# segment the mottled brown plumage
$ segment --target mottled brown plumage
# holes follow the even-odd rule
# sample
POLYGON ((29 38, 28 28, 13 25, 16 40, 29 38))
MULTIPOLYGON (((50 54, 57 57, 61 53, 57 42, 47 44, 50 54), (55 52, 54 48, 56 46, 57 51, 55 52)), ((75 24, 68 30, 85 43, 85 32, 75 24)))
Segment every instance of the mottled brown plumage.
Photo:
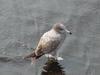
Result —
MULTIPOLYGON (((50 54, 48 53, 56 52, 57 49, 58 51, 58 49, 62 44, 64 40, 66 37, 66 32, 70 34, 71 34, 71 32, 67 30, 65 26, 63 24, 59 23, 55 24, 52 28, 52 29, 45 33, 43 35, 40 39, 40 40, 35 50, 30 54, 25 57, 26 58, 33 58, 34 60, 39 58, 40 57, 45 54, 50 54)), ((55 56, 55 53, 54 54, 55 56)))

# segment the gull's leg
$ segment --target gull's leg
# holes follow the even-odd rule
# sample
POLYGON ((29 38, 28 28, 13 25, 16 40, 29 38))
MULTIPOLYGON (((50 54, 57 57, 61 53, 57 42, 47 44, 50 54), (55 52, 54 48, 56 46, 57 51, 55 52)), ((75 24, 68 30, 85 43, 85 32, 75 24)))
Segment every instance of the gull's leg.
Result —
POLYGON ((62 60, 63 60, 63 58, 59 56, 60 52, 56 50, 51 53, 51 54, 55 59, 59 61, 62 60))
POLYGON ((48 59, 49 61, 50 58, 54 58, 55 57, 50 54, 45 54, 45 55, 48 59))
POLYGON ((56 53, 57 55, 56 51, 55 49, 55 51, 45 54, 45 55, 48 59, 51 58, 56 58, 56 53))
POLYGON ((50 53, 44 55, 49 59, 52 58, 56 59, 56 54, 57 54, 56 50, 50 53))
POLYGON ((49 54, 45 54, 45 57, 49 58, 49 54))
POLYGON ((61 61, 59 60, 65 60, 61 57, 57 57, 57 60, 61 61))
POLYGON ((46 54, 44 55, 48 58, 50 58, 54 57, 54 56, 50 54, 46 54))
POLYGON ((61 57, 59 57, 59 51, 58 54, 56 50, 54 51, 49 54, 45 54, 45 55, 48 59, 49 61, 49 58, 53 58, 59 61, 64 59, 61 57))
POLYGON ((56 51, 54 51, 46 55, 48 58, 48 59, 52 58, 56 59, 56 53, 57 55, 56 51))
POLYGON ((63 60, 65 60, 61 57, 60 57, 59 53, 60 55, 60 51, 58 51, 57 54, 57 59, 58 61, 63 60))

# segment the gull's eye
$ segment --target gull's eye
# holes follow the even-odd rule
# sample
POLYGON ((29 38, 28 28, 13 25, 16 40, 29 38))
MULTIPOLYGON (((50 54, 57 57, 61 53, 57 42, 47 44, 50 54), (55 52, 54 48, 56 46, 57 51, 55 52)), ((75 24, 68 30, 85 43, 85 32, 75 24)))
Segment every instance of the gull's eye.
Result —
POLYGON ((61 30, 65 30, 63 28, 59 28, 61 30))

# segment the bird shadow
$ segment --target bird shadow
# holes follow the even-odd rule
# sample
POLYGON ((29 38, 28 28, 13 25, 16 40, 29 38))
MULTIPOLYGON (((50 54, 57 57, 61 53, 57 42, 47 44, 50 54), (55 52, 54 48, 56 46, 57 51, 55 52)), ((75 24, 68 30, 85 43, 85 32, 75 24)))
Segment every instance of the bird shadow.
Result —
POLYGON ((41 75, 65 75, 65 72, 63 70, 64 68, 59 64, 57 60, 53 58, 49 58, 43 66, 42 70, 41 75))
MULTIPOLYGON (((42 67, 40 75, 65 75, 65 71, 62 69, 64 69, 57 60, 53 58, 49 58, 46 62, 47 63, 44 63, 43 67, 42 67)), ((0 57, 0 63, 5 63, 6 64, 7 63, 14 64, 21 67, 22 65, 22 67, 26 65, 28 64, 26 63, 30 63, 30 60, 28 59, 22 59, 22 57, 21 56, 11 57, 3 56, 5 57, 0 57)))

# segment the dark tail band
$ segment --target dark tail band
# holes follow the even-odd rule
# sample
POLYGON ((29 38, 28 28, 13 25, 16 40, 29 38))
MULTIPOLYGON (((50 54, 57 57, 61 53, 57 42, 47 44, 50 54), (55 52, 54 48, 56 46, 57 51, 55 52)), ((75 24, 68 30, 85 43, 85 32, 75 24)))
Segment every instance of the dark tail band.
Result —
POLYGON ((29 58, 33 58, 37 59, 41 57, 42 55, 37 56, 35 53, 36 52, 33 52, 29 54, 24 57, 24 59, 29 58))

